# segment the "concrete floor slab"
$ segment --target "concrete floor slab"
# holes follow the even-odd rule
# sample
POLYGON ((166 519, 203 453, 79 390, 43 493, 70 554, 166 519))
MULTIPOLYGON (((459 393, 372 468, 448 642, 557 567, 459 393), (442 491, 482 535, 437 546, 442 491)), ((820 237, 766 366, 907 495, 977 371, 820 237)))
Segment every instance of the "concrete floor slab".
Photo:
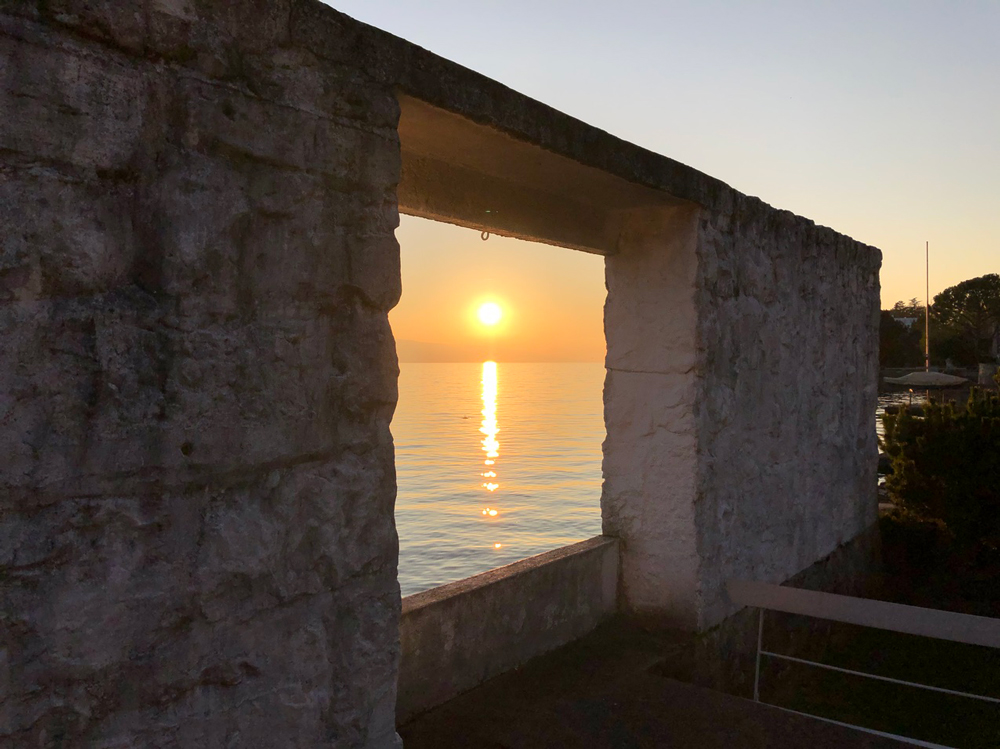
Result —
POLYGON ((503 675, 420 716, 398 729, 407 749, 448 749, 468 746, 486 749, 596 748, 635 749, 662 747, 719 749, 781 747, 887 749, 909 745, 816 720, 736 697, 664 677, 663 661, 677 657, 683 641, 669 635, 645 633, 616 622, 575 643, 534 660, 522 668, 503 675))

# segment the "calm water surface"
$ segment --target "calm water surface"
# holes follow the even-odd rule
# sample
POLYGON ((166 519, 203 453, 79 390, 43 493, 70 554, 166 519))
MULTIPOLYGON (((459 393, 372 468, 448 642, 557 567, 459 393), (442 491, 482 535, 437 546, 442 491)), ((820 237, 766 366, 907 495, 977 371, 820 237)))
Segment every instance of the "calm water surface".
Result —
POLYGON ((604 436, 602 392, 605 371, 602 363, 488 363, 482 364, 456 363, 400 363, 399 401, 392 425, 396 451, 398 491, 395 516, 400 540, 399 581, 404 596, 600 534, 601 446, 604 436))
POLYGON ((925 399, 924 392, 916 392, 911 394, 907 392, 891 392, 878 394, 878 401, 876 411, 876 433, 880 438, 884 437, 884 426, 882 420, 886 406, 893 405, 915 405, 922 404, 925 399))

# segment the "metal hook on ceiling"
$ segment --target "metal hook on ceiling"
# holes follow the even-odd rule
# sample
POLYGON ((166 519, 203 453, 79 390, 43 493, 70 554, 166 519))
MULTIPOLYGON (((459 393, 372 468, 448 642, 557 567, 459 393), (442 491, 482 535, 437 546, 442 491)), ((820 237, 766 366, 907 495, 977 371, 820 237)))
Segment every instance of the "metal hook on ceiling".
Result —
POLYGON ((481 238, 484 242, 488 240, 490 236, 490 232, 484 230, 481 234, 481 238))

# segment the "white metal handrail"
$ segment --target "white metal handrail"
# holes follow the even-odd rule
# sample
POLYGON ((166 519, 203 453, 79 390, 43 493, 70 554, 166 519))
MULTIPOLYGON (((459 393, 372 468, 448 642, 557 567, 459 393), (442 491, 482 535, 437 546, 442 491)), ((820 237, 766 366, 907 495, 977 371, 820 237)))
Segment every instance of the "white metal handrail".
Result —
MULTIPOLYGON (((754 700, 760 703, 759 690, 761 657, 765 656, 876 680, 998 704, 998 698, 923 684, 839 667, 768 651, 763 649, 763 618, 765 610, 771 610, 973 645, 1000 648, 1000 619, 937 610, 744 580, 730 580, 726 587, 730 598, 736 605, 759 608, 758 634, 754 684, 754 700)), ((892 736, 922 746, 938 746, 906 737, 892 736)), ((866 732, 886 736, 890 735, 860 726, 852 726, 866 732)))
POLYGON ((731 600, 738 605, 755 607, 831 620, 891 631, 996 648, 1000 648, 1000 619, 958 613, 782 586, 752 581, 732 580, 727 583, 727 591, 731 600))

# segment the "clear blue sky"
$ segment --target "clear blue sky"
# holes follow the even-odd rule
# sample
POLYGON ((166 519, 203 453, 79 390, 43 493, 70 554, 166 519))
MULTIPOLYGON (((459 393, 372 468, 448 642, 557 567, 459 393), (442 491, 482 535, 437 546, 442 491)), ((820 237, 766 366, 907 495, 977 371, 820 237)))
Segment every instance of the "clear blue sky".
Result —
POLYGON ((329 3, 351 16, 398 35, 623 138, 693 166, 775 206, 793 211, 884 250, 883 303, 924 295, 923 245, 931 242, 931 295, 966 278, 1000 271, 1000 3, 996 0, 825 2, 686 2, 622 0, 613 3, 511 0, 505 2, 334 0, 329 3))

